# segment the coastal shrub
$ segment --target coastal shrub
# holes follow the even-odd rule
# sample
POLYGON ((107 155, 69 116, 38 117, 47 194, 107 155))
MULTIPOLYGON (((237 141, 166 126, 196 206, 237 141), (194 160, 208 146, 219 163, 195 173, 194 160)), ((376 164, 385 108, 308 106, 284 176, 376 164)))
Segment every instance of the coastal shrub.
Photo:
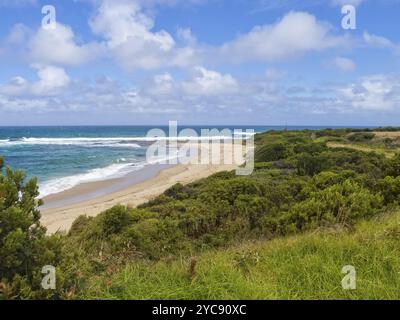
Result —
POLYGON ((312 176, 319 173, 325 169, 328 169, 330 166, 329 160, 325 157, 322 155, 318 155, 318 156, 307 153, 303 153, 297 156, 297 171, 299 175, 305 175, 312 176))
POLYGON ((232 205, 237 197, 240 195, 250 194, 255 195, 263 195, 263 186, 259 183, 253 179, 248 177, 237 177, 229 180, 214 181, 200 188, 200 192, 197 196, 198 199, 207 203, 214 203, 215 201, 226 200, 232 205))
POLYGON ((359 184, 351 180, 347 180, 342 183, 334 185, 323 190, 311 193, 310 197, 304 201, 296 204, 290 208, 289 212, 280 219, 280 228, 284 233, 298 231, 302 231, 322 226, 327 226, 335 224, 346 226, 352 225, 357 219, 370 217, 377 213, 378 209, 382 207, 383 199, 381 195, 375 194, 359 185, 359 184))
POLYGON ((315 134, 316 138, 325 137, 344 137, 347 133, 347 131, 343 129, 323 129, 325 130, 320 130, 315 132, 315 134))
POLYGON ((338 184, 339 184, 350 178, 355 178, 357 174, 353 171, 349 170, 348 171, 344 171, 340 173, 338 173, 330 171, 325 171, 318 174, 313 177, 313 184, 316 188, 317 189, 325 189, 333 185, 338 184))
POLYGON ((127 225, 129 225, 132 220, 129 210, 126 206, 118 205, 104 212, 101 217, 102 229, 102 233, 107 236, 121 232, 127 225))
POLYGON ((255 155, 255 161, 258 162, 267 162, 276 161, 288 158, 292 152, 288 145, 283 143, 275 143, 271 144, 267 144, 257 149, 255 155))
POLYGON ((321 143, 310 142, 306 143, 298 144, 294 146, 294 150, 295 154, 301 153, 305 153, 313 155, 321 153, 328 150, 328 148, 326 144, 325 143, 321 143))
POLYGON ((396 177, 396 178, 389 176, 388 176, 383 179, 379 180, 376 187, 377 189, 382 195, 384 199, 386 205, 390 204, 391 203, 400 203, 400 177, 396 177))
POLYGON ((396 177, 400 176, 400 153, 397 153, 395 157, 388 162, 387 165, 386 174, 390 176, 396 177))
POLYGON ((55 292, 46 292, 41 289, 42 269, 45 265, 57 266, 60 258, 60 243, 57 236, 45 237, 46 230, 40 223, 40 212, 38 207, 42 202, 35 199, 39 195, 36 178, 25 182, 25 174, 20 171, 14 171, 7 167, 4 171, 4 160, 0 158, 0 284, 0 297, 28 298, 51 297, 58 294, 55 292))
POLYGON ((185 199, 189 197, 192 191, 192 190, 189 186, 185 186, 180 183, 178 183, 176 184, 164 192, 164 194, 165 196, 173 198, 177 200, 181 200, 185 199))
POLYGON ((183 233, 178 228, 178 223, 173 219, 162 219, 152 218, 150 219, 145 219, 133 224, 124 232, 123 237, 131 243, 137 251, 141 252, 146 257, 153 259, 159 258, 163 255, 184 251, 186 243, 183 233))
POLYGON ((375 138, 375 134, 374 133, 366 132, 360 132, 358 133, 354 133, 348 136, 348 140, 352 142, 366 142, 370 141, 375 138))

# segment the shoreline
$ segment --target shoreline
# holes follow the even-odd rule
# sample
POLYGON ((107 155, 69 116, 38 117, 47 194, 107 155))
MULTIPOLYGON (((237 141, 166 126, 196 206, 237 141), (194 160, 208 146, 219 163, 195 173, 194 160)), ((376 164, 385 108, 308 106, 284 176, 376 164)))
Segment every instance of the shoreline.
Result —
POLYGON ((144 167, 138 170, 135 170, 128 173, 121 177, 112 177, 101 180, 88 182, 83 182, 73 187, 63 191, 43 197, 44 205, 41 207, 42 211, 49 210, 55 210, 63 207, 67 207, 92 200, 103 196, 121 191, 131 186, 138 184, 155 177, 163 170, 172 167, 172 165, 167 165, 153 164, 144 167))
MULTIPOLYGON (((82 215, 93 217, 106 210, 118 204, 126 205, 132 207, 136 207, 155 198, 177 183, 187 184, 209 176, 217 172, 234 170, 238 168, 238 164, 223 164, 222 160, 220 164, 209 164, 205 165, 199 164, 157 165, 150 165, 140 170, 135 171, 124 177, 102 181, 86 183, 77 186, 71 189, 44 198, 45 205, 40 208, 42 214, 41 221, 43 225, 47 228, 47 232, 51 234, 58 232, 67 232, 78 217, 82 215)), ((235 152, 232 146, 230 152, 235 152)))

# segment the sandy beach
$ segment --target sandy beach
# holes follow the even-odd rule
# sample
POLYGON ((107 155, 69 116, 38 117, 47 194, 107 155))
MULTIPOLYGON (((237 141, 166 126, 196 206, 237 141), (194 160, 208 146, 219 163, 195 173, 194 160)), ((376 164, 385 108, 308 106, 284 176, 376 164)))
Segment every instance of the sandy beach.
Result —
MULTIPOLYGON (((128 177, 122 178, 83 184, 69 190, 44 198, 45 206, 41 209, 42 215, 41 222, 48 228, 48 233, 63 232, 67 232, 76 218, 81 215, 94 216, 118 204, 129 205, 127 206, 135 207, 148 201, 156 197, 161 194, 170 187, 177 183, 187 184, 206 177, 221 171, 228 171, 236 169, 239 166, 235 164, 225 164, 221 159, 220 164, 178 164, 174 166, 150 166, 145 173, 137 171, 132 173, 133 180, 128 177)), ((233 147, 231 143, 224 145, 225 153, 231 153, 238 147, 233 147)), ((239 152, 243 154, 242 147, 239 152)), ((206 151, 212 156, 211 155, 211 150, 206 151)))

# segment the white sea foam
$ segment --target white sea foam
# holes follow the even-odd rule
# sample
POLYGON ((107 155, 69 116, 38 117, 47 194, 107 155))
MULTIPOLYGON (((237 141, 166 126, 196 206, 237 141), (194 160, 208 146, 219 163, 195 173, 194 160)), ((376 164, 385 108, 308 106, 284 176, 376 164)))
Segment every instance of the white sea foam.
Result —
MULTIPOLYGON (((142 147, 137 142, 151 142, 175 140, 180 141, 191 141, 214 140, 220 140, 233 139, 229 136, 203 136, 201 137, 187 136, 181 137, 115 137, 93 138, 89 137, 69 138, 23 138, 16 140, 0 140, 0 146, 30 145, 71 145, 93 147, 123 147, 138 148, 142 147)), ((240 135, 249 135, 246 133, 235 133, 235 136, 240 135)))
POLYGON ((40 185, 39 189, 41 198, 68 190, 84 183, 103 181, 115 178, 120 178, 130 173, 144 168, 145 166, 158 164, 167 163, 173 159, 179 158, 181 156, 178 152, 173 155, 165 157, 155 157, 146 161, 131 163, 126 163, 127 159, 123 158, 119 159, 118 162, 104 168, 98 168, 90 170, 85 173, 64 177, 54 179, 47 181, 40 185))
POLYGON ((144 163, 120 163, 118 164, 113 164, 107 167, 103 168, 98 168, 90 170, 84 173, 65 177, 58 178, 47 181, 40 185, 39 189, 41 198, 49 195, 58 193, 72 188, 81 184, 86 183, 100 181, 104 181, 109 179, 122 177, 129 173, 133 171, 139 170, 144 167, 144 163))
POLYGON ((134 148, 138 148, 142 147, 137 143, 133 143, 136 141, 134 138, 22 138, 17 140, 0 140, 0 146, 32 145, 71 145, 75 146, 96 147, 117 147, 134 148))

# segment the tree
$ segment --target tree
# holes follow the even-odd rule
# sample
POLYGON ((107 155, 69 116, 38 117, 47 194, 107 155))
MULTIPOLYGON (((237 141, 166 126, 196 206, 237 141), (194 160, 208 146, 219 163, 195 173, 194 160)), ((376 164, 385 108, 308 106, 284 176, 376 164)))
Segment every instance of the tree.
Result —
POLYGON ((18 297, 22 290, 29 294, 36 289, 40 290, 41 274, 42 267, 49 264, 55 264, 56 256, 56 244, 51 237, 46 237, 46 230, 40 223, 40 212, 37 208, 43 203, 37 199, 39 194, 36 178, 31 179, 25 183, 25 174, 20 171, 14 171, 7 167, 4 171, 4 160, 0 157, 0 281, 3 287, 11 288, 12 293, 14 287, 18 287, 16 295, 18 297))

